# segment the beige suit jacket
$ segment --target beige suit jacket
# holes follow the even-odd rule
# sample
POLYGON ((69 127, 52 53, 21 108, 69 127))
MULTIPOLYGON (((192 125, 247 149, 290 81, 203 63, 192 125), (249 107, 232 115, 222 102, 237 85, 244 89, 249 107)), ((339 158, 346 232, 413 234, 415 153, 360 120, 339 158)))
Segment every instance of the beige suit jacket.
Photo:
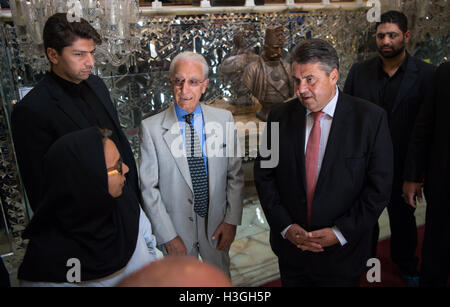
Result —
MULTIPOLYGON (((140 179, 144 210, 151 221, 152 226, 158 245, 164 244, 180 235, 188 251, 196 242, 196 235, 195 214, 193 208, 194 194, 187 159, 185 155, 183 141, 175 111, 174 104, 166 110, 143 121, 141 125, 141 144, 140 179)), ((211 237, 222 222, 237 225, 241 224, 242 210, 242 198, 244 182, 241 164, 241 158, 234 155, 227 157, 227 153, 238 147, 236 129, 225 129, 235 124, 232 115, 229 111, 201 105, 205 125, 206 151, 208 158, 209 200, 209 207, 207 223, 207 237, 212 247, 217 246, 217 240, 212 242, 211 237)))

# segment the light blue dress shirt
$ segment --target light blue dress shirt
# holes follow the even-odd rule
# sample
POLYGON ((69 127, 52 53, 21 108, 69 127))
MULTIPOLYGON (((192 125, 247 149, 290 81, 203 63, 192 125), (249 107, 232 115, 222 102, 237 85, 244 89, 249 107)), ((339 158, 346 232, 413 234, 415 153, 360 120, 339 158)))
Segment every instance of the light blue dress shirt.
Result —
MULTIPOLYGON (((202 153, 205 165, 206 174, 208 175, 207 159, 206 152, 206 144, 205 146, 206 140, 204 130, 204 121, 202 112, 200 104, 196 107, 196 109, 191 113, 194 114, 193 121, 194 130, 195 130, 198 137, 201 141, 202 153)), ((186 148, 185 133, 185 128, 186 122, 184 116, 190 114, 184 110, 174 103, 176 115, 178 120, 179 125, 181 134, 183 139, 184 148, 186 148)))

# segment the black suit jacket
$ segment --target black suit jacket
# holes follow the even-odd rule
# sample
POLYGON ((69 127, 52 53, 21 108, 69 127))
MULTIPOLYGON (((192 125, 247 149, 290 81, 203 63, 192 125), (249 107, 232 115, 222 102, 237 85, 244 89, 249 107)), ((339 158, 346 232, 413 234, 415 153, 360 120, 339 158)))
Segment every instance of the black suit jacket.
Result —
MULTIPOLYGON (((31 207, 34 211, 43 195, 42 178, 43 158, 49 147, 60 137, 71 132, 90 127, 90 125, 84 116, 72 102, 72 98, 66 94, 59 84, 48 73, 14 108, 11 115, 13 139, 20 171, 31 207)), ((118 149, 130 170, 127 176, 127 185, 135 191, 136 198, 140 196, 138 185, 137 170, 133 154, 129 143, 121 128, 117 114, 110 97, 107 87, 99 77, 90 75, 86 82, 102 103, 117 128, 120 144, 117 144, 118 149)))
MULTIPOLYGON (((425 190, 427 202, 432 204, 433 209, 443 208, 448 213, 440 216, 447 224, 450 211, 450 207, 449 203, 450 199, 450 91, 450 61, 441 65, 437 70, 433 78, 432 88, 417 118, 412 135, 405 167, 405 180, 416 182, 422 182, 425 178, 425 190)), ((442 213, 445 211, 437 210, 435 210, 442 213)))
POLYGON ((255 182, 261 204, 271 229, 271 245, 274 252, 285 265, 295 268, 317 278, 331 279, 339 277, 357 278, 364 270, 368 256, 372 229, 389 199, 392 180, 392 148, 385 111, 373 104, 340 92, 316 188, 312 206, 311 228, 307 227, 305 168, 304 146, 305 142, 305 118, 306 110, 296 98, 273 110, 269 115, 267 133, 271 134, 271 123, 279 122, 279 164, 272 168, 261 168, 261 162, 266 159, 258 155, 254 169, 255 182), (282 237, 281 232, 289 225, 295 223, 308 231, 337 226, 348 242, 344 247, 338 244, 325 248, 324 252, 318 253, 304 252, 282 237))
MULTIPOLYGON (((391 111, 388 115, 388 120, 394 151, 394 185, 393 190, 401 189, 403 178, 404 161, 405 161, 410 136, 418 112, 427 92, 430 88, 432 75, 435 67, 416 58, 408 55, 408 61, 404 77, 402 81, 391 111)), ((380 100, 378 75, 380 58, 376 57, 360 63, 355 63, 351 68, 345 81, 344 92, 350 95, 364 99, 379 105, 383 105, 380 100)))

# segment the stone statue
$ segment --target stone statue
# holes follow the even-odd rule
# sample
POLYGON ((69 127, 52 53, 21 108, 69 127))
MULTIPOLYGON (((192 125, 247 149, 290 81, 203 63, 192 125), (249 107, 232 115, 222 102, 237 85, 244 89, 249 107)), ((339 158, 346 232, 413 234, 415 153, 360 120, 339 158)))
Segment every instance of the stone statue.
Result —
POLYGON ((249 95, 247 89, 242 82, 243 73, 248 64, 259 59, 259 56, 252 51, 248 49, 248 38, 245 32, 237 32, 233 38, 234 47, 229 57, 225 58, 220 67, 220 71, 225 78, 225 80, 231 83, 231 87, 235 98, 230 103, 237 106, 250 106, 254 104, 249 95))
POLYGON ((272 107, 285 101, 294 95, 294 88, 290 65, 285 61, 281 59, 284 39, 283 31, 284 29, 281 25, 274 27, 270 27, 266 29, 264 51, 257 61, 250 63, 245 69, 243 76, 243 82, 250 94, 258 100, 262 107, 260 111, 256 113, 256 117, 266 122, 269 111, 272 107))

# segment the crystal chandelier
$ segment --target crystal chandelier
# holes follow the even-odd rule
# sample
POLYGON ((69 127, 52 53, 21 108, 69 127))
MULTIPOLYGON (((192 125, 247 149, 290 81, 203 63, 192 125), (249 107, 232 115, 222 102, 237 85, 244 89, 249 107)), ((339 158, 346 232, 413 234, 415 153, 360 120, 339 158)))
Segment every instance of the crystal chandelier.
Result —
POLYGON ((48 70, 48 62, 45 55, 42 36, 44 26, 47 18, 56 13, 67 12, 68 21, 78 21, 80 17, 86 19, 98 32, 101 36, 103 41, 101 45, 96 47, 96 57, 97 63, 119 66, 133 58, 134 53, 140 49, 140 35, 137 25, 139 10, 138 0, 10 0, 11 11, 19 44, 20 57, 37 72, 43 72, 48 70))

